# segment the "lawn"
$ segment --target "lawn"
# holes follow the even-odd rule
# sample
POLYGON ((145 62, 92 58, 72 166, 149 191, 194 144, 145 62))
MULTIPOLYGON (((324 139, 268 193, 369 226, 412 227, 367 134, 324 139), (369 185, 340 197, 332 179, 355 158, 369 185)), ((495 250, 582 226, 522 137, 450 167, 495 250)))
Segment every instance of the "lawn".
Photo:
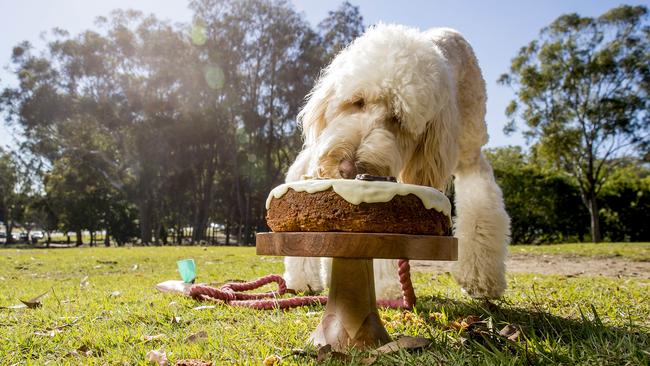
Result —
MULTIPOLYGON (((282 356, 282 365, 316 363, 313 348, 305 347, 305 342, 318 322, 323 307, 315 306, 283 311, 259 311, 218 305, 213 308, 193 309, 204 304, 178 295, 157 292, 153 285, 164 280, 177 278, 175 260, 191 257, 198 263, 199 281, 212 282, 251 279, 270 273, 282 273, 281 258, 254 256, 254 248, 194 247, 149 247, 141 248, 8 249, 0 250, 0 306, 11 306, 47 291, 40 308, 0 309, 0 364, 146 364, 145 354, 152 349, 163 349, 172 363, 180 359, 197 358, 213 361, 217 364, 258 364, 271 355, 282 356), (205 336, 193 341, 186 338, 202 331, 205 336)), ((408 364, 620 364, 641 365, 650 363, 650 281, 624 278, 544 276, 528 274, 509 274, 510 287, 504 299, 493 303, 474 301, 464 296, 448 274, 414 273, 414 280, 419 302, 414 311, 381 310, 381 315, 391 336, 409 335, 425 337, 433 341, 430 345, 418 351, 401 351, 379 356, 375 365, 408 364), (496 334, 509 323, 520 329, 520 337, 510 340, 496 334), (482 321, 467 326, 477 315, 482 321)), ((359 363, 369 354, 351 350, 351 363, 359 363)), ((341 362, 330 359, 325 364, 341 362)))
POLYGON ((601 243, 597 244, 591 243, 574 243, 570 244, 538 245, 519 245, 511 246, 510 253, 515 254, 544 254, 574 256, 584 256, 604 258, 609 258, 620 257, 635 261, 650 261, 650 243, 601 243))

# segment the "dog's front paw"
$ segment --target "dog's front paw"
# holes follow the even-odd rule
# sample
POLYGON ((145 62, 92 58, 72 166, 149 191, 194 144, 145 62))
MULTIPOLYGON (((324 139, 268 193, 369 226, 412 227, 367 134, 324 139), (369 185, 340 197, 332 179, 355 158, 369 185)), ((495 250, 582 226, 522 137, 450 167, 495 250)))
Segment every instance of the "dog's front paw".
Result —
POLYGON ((398 266, 396 260, 374 260, 374 271, 375 291, 377 299, 388 300, 402 299, 402 292, 398 274, 398 266))
POLYGON ((310 293, 318 293, 324 290, 320 276, 320 262, 317 258, 285 257, 285 270, 284 277, 287 288, 297 292, 310 293))
POLYGON ((463 292, 476 299, 495 299, 502 296, 507 286, 505 277, 498 274, 492 276, 488 276, 476 274, 472 275, 464 275, 456 272, 454 276, 462 288, 463 292))
POLYGON ((376 296, 377 299, 386 300, 395 300, 403 298, 402 292, 400 284, 398 280, 388 280, 386 281, 378 281, 375 286, 376 296))
POLYGON ((302 293, 306 295, 313 295, 321 293, 324 289, 320 283, 310 283, 304 280, 305 279, 295 278, 285 273, 284 277, 285 279, 287 289, 292 290, 297 293, 302 293))

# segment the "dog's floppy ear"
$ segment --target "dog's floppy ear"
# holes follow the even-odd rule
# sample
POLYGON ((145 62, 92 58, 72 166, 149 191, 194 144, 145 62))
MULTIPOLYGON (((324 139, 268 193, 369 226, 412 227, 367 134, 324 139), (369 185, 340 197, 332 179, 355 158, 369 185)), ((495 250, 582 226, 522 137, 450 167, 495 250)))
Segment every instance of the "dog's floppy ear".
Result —
POLYGON ((305 146, 312 146, 326 125, 325 115, 328 105, 329 100, 333 94, 333 89, 329 80, 324 75, 308 96, 307 101, 303 108, 298 115, 298 121, 302 128, 302 130, 305 146))
POLYGON ((458 159, 458 147, 456 141, 458 134, 458 110, 454 103, 446 103, 445 107, 441 109, 428 124, 410 160, 403 169, 400 177, 403 182, 434 187, 440 190, 445 190, 458 159))

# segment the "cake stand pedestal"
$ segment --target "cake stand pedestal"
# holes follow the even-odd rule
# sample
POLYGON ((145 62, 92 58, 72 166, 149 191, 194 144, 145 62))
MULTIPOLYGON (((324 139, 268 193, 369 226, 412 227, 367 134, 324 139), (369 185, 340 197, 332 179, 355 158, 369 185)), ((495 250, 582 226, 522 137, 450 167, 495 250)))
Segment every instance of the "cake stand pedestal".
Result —
POLYGON ((373 258, 392 259, 437 260, 457 260, 457 239, 449 236, 438 236, 374 233, 310 232, 279 232, 275 233, 258 233, 256 237, 257 255, 268 255, 310 257, 333 257, 329 295, 325 311, 320 323, 309 339, 315 345, 330 344, 334 350, 343 350, 351 346, 359 348, 373 347, 390 342, 390 338, 381 321, 376 306, 376 302, 373 269, 373 258))

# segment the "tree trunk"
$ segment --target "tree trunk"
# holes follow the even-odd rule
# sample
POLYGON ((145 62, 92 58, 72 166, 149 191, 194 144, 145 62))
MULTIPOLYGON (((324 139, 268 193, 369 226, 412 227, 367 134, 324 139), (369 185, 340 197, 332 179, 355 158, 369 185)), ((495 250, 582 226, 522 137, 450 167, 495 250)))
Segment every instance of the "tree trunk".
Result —
POLYGON ((140 228, 141 232, 140 237, 142 243, 146 245, 151 243, 152 239, 152 222, 151 203, 145 198, 143 198, 138 201, 140 228))
POLYGON ((152 230, 153 228, 153 236, 154 244, 157 246, 161 245, 160 236, 160 232, 161 224, 158 222, 157 222, 153 225, 152 230))
POLYGON ((228 246, 230 245, 230 225, 229 221, 226 221, 225 226, 225 245, 228 246))
POLYGON ((76 233, 76 246, 80 246, 83 245, 82 235, 82 231, 80 230, 76 230, 75 235, 76 233))
POLYGON ((7 235, 6 239, 5 244, 11 244, 14 242, 12 233, 13 227, 13 223, 11 219, 8 219, 6 225, 6 235, 7 235))
POLYGON ((602 240, 600 227, 598 207, 596 196, 595 192, 590 192, 588 199, 588 206, 590 215, 591 227, 592 241, 595 243, 600 243, 602 240))
POLYGON ((249 191, 246 197, 246 213, 244 227, 244 236, 243 241, 244 245, 248 246, 249 244, 249 240, 251 228, 251 215, 250 194, 251 194, 250 185, 249 186, 249 191))
POLYGON ((105 231, 104 243, 105 247, 110 247, 110 232, 108 228, 106 228, 105 231))
POLYGON ((203 203, 199 201, 198 205, 199 207, 197 210, 194 221, 192 227, 192 242, 195 243, 205 240, 205 235, 207 222, 207 218, 203 203))

